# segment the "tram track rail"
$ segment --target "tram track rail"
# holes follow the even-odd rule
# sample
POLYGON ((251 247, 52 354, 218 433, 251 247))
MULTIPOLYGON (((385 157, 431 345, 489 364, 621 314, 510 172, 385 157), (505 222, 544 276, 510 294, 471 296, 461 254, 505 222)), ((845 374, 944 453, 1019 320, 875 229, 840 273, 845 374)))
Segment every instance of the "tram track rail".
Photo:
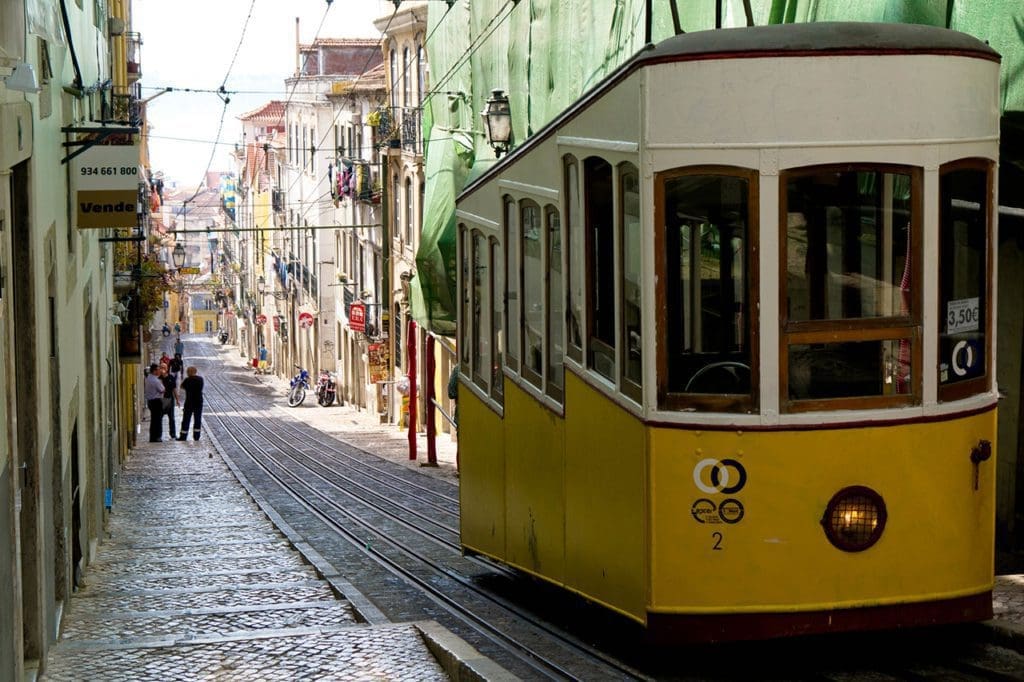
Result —
POLYGON ((226 385, 230 375, 222 373, 207 393, 210 406, 206 419, 218 425, 218 440, 230 442, 228 456, 242 455, 299 505, 383 568, 417 590, 473 633, 503 651, 531 676, 541 675, 555 679, 593 679, 597 676, 643 678, 640 672, 591 647, 478 584, 476 578, 485 572, 511 577, 512 571, 477 558, 461 556, 457 526, 431 518, 431 513, 443 515, 457 525, 457 499, 439 494, 431 487, 410 482, 412 471, 396 475, 383 465, 366 464, 363 457, 376 457, 361 450, 359 456, 345 450, 359 449, 321 434, 314 453, 302 446, 314 427, 289 424, 287 420, 244 416, 257 408, 266 408, 233 385, 226 385), (374 486, 381 486, 403 500, 394 500, 374 486), (411 540, 402 533, 414 533, 419 540, 411 540), (415 508, 426 504, 428 512, 415 508), (343 475, 334 467, 347 468, 343 475))

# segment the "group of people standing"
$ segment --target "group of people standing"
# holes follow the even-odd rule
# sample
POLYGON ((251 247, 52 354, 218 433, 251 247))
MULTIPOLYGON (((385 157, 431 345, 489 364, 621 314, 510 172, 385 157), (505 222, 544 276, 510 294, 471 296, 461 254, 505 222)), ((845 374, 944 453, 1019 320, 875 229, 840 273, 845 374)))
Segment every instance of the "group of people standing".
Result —
POLYGON ((175 406, 181 406, 181 394, 179 390, 179 379, 184 368, 185 377, 180 381, 180 389, 185 395, 182 420, 177 440, 185 441, 191 424, 194 440, 199 440, 201 435, 201 422, 203 403, 203 380, 195 366, 184 367, 182 356, 184 346, 179 335, 175 343, 175 358, 169 358, 165 353, 159 362, 150 365, 144 384, 144 392, 150 414, 149 442, 162 442, 163 438, 162 429, 163 419, 166 414, 169 423, 168 434, 174 439, 175 427, 175 406))

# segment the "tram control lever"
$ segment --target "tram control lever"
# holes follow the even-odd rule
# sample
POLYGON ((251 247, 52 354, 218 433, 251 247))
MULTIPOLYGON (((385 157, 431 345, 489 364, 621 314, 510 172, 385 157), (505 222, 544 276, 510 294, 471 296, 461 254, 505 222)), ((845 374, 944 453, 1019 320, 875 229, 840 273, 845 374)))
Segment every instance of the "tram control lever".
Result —
POLYGON ((979 467, 980 463, 989 459, 992 454, 992 446, 990 440, 980 439, 978 445, 972 449, 970 456, 971 461, 974 465, 974 490, 978 490, 979 486, 979 467))

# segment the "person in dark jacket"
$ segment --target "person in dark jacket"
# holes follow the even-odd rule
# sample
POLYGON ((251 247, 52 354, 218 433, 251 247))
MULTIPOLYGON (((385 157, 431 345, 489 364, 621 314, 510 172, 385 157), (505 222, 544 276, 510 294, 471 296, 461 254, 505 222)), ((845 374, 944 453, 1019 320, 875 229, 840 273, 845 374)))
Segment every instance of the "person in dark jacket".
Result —
POLYGON ((183 419, 181 425, 180 434, 177 440, 186 441, 191 420, 194 440, 199 440, 201 435, 201 423, 203 403, 203 393, 204 381, 202 377, 197 375, 197 367, 189 366, 186 370, 186 377, 181 384, 181 388, 185 393, 185 400, 183 410, 183 419))
POLYGON ((174 412, 176 405, 180 405, 177 377, 169 371, 168 365, 162 363, 160 366, 161 379, 165 388, 164 396, 165 400, 165 413, 169 419, 168 434, 172 440, 176 424, 174 412))

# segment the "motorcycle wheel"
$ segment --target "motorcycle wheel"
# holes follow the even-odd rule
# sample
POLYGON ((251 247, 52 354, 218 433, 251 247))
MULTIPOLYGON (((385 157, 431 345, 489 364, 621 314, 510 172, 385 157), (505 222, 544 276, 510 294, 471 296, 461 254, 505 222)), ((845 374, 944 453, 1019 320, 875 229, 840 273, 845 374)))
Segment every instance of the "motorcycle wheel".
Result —
POLYGON ((302 404, 305 398, 306 393, 304 387, 300 384, 298 384, 292 388, 288 396, 288 403, 290 407, 295 407, 302 404))
POLYGON ((332 405, 334 401, 335 397, 333 392, 326 391, 325 390, 321 396, 320 403, 322 407, 328 407, 332 405))

